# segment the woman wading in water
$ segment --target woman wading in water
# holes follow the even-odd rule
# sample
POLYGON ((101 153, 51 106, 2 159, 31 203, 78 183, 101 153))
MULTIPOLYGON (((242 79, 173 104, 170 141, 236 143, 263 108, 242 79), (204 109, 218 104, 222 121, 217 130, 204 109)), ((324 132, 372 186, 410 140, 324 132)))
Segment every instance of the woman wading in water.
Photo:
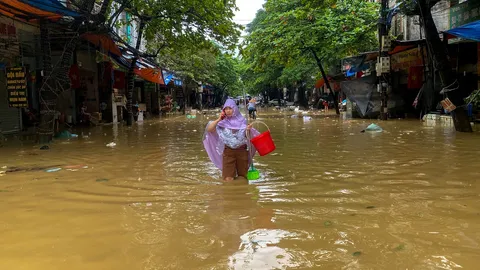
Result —
POLYGON ((217 120, 209 122, 206 129, 206 135, 203 144, 211 160, 218 168, 222 170, 222 177, 224 181, 231 181, 237 176, 246 178, 247 172, 253 156, 255 154, 255 150, 249 143, 247 138, 258 135, 257 131, 253 129, 251 125, 247 125, 247 120, 241 114, 234 100, 228 99, 224 104, 222 112, 217 120))

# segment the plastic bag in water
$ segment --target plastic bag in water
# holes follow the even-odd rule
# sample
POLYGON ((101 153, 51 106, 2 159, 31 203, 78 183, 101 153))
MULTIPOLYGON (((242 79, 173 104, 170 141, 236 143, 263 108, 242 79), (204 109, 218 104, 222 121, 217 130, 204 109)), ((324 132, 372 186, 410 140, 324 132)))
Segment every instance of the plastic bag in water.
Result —
POLYGON ((384 130, 379 126, 377 125, 372 123, 372 124, 369 125, 365 130, 365 131, 372 132, 381 132, 384 130))

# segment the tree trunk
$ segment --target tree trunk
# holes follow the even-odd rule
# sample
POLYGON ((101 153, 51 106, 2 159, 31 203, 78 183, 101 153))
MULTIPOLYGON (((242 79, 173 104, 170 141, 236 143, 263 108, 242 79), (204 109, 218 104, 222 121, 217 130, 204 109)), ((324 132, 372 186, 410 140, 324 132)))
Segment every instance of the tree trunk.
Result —
MULTIPOLYGON (((127 126, 131 126, 133 123, 133 114, 132 103, 134 86, 135 72, 134 73, 137 61, 139 57, 137 53, 136 52, 132 60, 127 76, 127 105, 126 103, 127 109, 127 126)), ((145 25, 144 21, 142 19, 139 26, 136 47, 137 52, 140 48, 141 42, 143 32, 145 25)))
POLYGON ((335 110, 337 115, 341 114, 340 113, 338 103, 338 93, 333 91, 333 90, 331 87, 327 77, 320 59, 319 58, 316 53, 313 49, 310 49, 310 50, 314 56, 317 64, 321 72, 323 78, 328 88, 330 93, 329 94, 331 98, 333 98, 335 110))
POLYGON ((126 121, 127 119, 127 126, 131 126, 133 123, 133 114, 132 103, 133 95, 134 83, 135 75, 134 70, 136 65, 137 59, 137 57, 134 57, 129 68, 127 75, 127 91, 126 96, 127 100, 126 104, 127 114, 126 121))
POLYGON ((299 87, 297 91, 298 91, 298 99, 299 105, 306 109, 308 109, 308 101, 307 97, 305 93, 306 89, 304 85, 303 86, 303 82, 300 87, 299 87))
POLYGON ((282 89, 278 88, 278 101, 277 99, 278 103, 278 106, 281 107, 281 103, 283 99, 283 94, 282 89))
POLYGON ((438 71, 444 88, 457 88, 456 90, 450 91, 445 93, 446 97, 448 97, 457 108, 452 112, 452 116, 456 131, 463 132, 472 132, 472 128, 466 112, 462 106, 465 104, 464 97, 458 88, 458 83, 453 73, 448 56, 448 51, 445 45, 441 40, 438 34, 438 31, 432 17, 430 7, 427 0, 420 0, 419 2, 422 21, 424 26, 425 34, 427 43, 431 50, 434 60, 434 66, 438 71))

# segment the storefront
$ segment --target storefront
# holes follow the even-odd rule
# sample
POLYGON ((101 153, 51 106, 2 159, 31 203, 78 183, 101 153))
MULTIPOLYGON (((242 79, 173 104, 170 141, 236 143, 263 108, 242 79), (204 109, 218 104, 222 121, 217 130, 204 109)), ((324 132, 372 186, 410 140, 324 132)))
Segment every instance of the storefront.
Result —
MULTIPOLYGON (((25 102, 20 108, 19 103, 13 100, 18 98, 11 95, 18 89, 10 89, 18 87, 14 85, 17 78, 7 78, 7 73, 10 74, 9 69, 17 66, 20 61, 19 56, 20 49, 17 37, 17 27, 12 23, 8 23, 0 17, 0 56, 2 56, 0 59, 0 130, 3 134, 19 132, 22 128, 21 117, 21 108, 25 106, 25 102)), ((26 81, 25 83, 24 82, 26 88, 26 81)))
MULTIPOLYGON (((468 58, 467 62, 469 62, 469 67, 462 67, 472 73, 476 73, 477 76, 476 87, 480 89, 480 11, 480 1, 476 0, 451 0, 451 7, 449 17, 449 26, 450 30, 446 31, 449 45, 450 44, 473 43, 468 46, 468 58), (472 55, 476 55, 476 61, 472 55)), ((463 45, 458 45, 458 55, 462 54, 459 52, 464 52, 463 48, 459 48, 463 45)), ((459 57, 459 61, 466 62, 459 57)))

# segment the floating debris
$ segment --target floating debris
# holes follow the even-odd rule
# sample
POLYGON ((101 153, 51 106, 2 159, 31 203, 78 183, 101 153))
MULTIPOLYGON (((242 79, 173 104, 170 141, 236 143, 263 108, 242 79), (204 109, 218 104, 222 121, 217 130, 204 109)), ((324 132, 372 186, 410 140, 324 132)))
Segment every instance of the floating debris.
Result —
POLYGON ((403 244, 401 244, 394 249, 397 251, 401 251, 405 250, 405 245, 403 244))
POLYGON ((67 165, 62 167, 65 169, 76 169, 83 168, 86 166, 84 165, 67 165))
POLYGON ((361 254, 362 256, 362 252, 358 251, 357 251, 352 254, 352 255, 356 257, 360 256, 361 254))
POLYGON ((327 220, 327 221, 324 222, 324 226, 327 227, 329 227, 333 225, 333 223, 332 222, 327 220))
POLYGON ((108 182, 109 180, 105 178, 101 178, 103 179, 96 179, 96 182, 108 182))
POLYGON ((367 206, 366 209, 374 209, 376 207, 374 206, 367 206))
POLYGON ((59 168, 49 168, 51 169, 46 169, 45 172, 49 173, 53 172, 57 172, 63 169, 59 168))
POLYGON ((40 150, 49 150, 50 149, 48 145, 43 145, 45 146, 40 147, 40 150))
POLYGON ((112 148, 116 146, 116 143, 112 142, 110 143, 105 146, 110 147, 112 148))
POLYGON ((383 129, 379 126, 375 124, 371 123, 373 124, 371 124, 365 129, 361 131, 362 133, 365 132, 383 132, 383 129))

